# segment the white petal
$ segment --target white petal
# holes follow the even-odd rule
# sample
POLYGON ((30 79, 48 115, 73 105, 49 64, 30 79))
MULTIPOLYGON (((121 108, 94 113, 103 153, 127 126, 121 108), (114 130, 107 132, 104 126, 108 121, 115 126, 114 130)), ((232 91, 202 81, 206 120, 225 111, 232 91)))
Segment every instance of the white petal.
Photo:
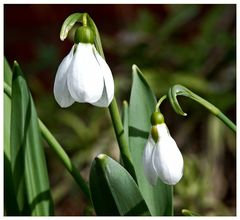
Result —
POLYGON ((98 101, 91 103, 92 105, 100 107, 108 107, 110 103, 107 97, 106 89, 105 85, 103 91, 102 95, 98 101))
POLYGON ((54 88, 54 95, 56 100, 61 107, 68 107, 74 103, 74 101, 70 94, 68 90, 67 83, 67 71, 69 67, 73 57, 74 46, 73 46, 69 54, 64 58, 59 66, 55 77, 54 88))
POLYGON ((102 58, 94 47, 94 52, 99 64, 101 68, 102 73, 104 80, 104 90, 102 94, 102 97, 96 102, 91 104, 101 107, 108 107, 112 100, 114 95, 114 82, 113 78, 112 73, 108 65, 103 58, 102 58))
POLYGON ((145 146, 144 153, 143 152, 143 157, 144 173, 148 180, 151 185, 156 185, 157 179, 157 174, 153 165, 152 161, 152 157, 155 146, 155 143, 151 136, 152 135, 150 135, 145 146))
POLYGON ((170 136, 171 137, 168 129, 165 123, 160 123, 162 124, 158 124, 157 127, 158 134, 159 138, 164 137, 164 138, 170 136))
POLYGON ((165 124, 163 123, 161 127, 161 129, 159 129, 159 140, 153 153, 153 164, 158 175, 163 182, 170 185, 175 185, 181 178, 183 174, 183 160, 182 155, 176 144, 174 140, 170 135, 165 124))
POLYGON ((93 103, 97 101, 101 98, 103 92, 104 86, 104 81, 101 70, 100 66, 94 54, 93 48, 93 44, 78 43, 76 50, 68 71, 68 77, 67 82, 70 93, 74 100, 78 102, 82 102, 93 103))

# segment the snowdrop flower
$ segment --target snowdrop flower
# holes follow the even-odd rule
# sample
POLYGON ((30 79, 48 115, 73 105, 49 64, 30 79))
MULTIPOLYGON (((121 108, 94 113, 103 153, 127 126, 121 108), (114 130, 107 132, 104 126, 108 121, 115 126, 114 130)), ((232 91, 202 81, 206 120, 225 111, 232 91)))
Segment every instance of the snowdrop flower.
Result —
POLYGON ((179 149, 178 148, 176 143, 169 133, 168 129, 164 121, 163 115, 159 112, 154 112, 151 120, 153 125, 146 144, 143 155, 144 173, 151 185, 156 185, 157 180, 158 176, 165 184, 174 185, 179 182, 183 174, 183 158, 179 149))
POLYGON ((109 67, 105 61, 100 55, 93 44, 94 40, 94 35, 92 31, 88 26, 82 26, 78 28, 75 34, 75 44, 72 48, 70 52, 62 61, 58 68, 55 79, 54 86, 54 95, 57 102, 61 107, 67 107, 71 106, 74 102, 85 103, 89 103, 96 106, 101 107, 108 107, 112 100, 114 95, 114 83, 111 71, 109 67))

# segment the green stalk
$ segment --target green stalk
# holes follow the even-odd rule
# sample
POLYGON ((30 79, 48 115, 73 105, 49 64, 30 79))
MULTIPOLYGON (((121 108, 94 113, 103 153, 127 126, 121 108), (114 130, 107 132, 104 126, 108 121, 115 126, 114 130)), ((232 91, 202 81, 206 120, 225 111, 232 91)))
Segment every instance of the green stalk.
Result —
POLYGON ((67 154, 55 138, 43 123, 40 119, 38 120, 40 129, 42 135, 52 149, 56 154, 65 167, 69 172, 75 180, 82 190, 85 196, 90 200, 90 194, 88 186, 80 174, 79 171, 68 156, 67 154))
POLYGON ((231 129, 235 132, 236 132, 236 126, 228 117, 223 114, 224 113, 219 110, 221 109, 219 109, 209 102, 199 96, 195 94, 192 95, 192 96, 194 100, 201 104, 202 105, 206 108, 214 115, 217 117, 231 129))
POLYGON ((133 165, 132 164, 129 147, 128 148, 128 143, 125 135, 124 130, 119 112, 117 104, 115 97, 114 97, 110 105, 109 106, 109 110, 114 128, 115 133, 118 143, 121 154, 122 159, 124 166, 135 180, 136 180, 136 176, 133 165))
MULTIPOLYGON (((61 162, 62 162, 64 166, 69 172, 75 180, 80 187, 85 196, 90 200, 90 194, 88 186, 80 174, 79 171, 68 156, 67 154, 55 138, 43 123, 40 119, 38 119, 39 127, 42 135, 47 142, 51 148, 56 154, 61 162)), ((12 93, 11 92, 11 87, 7 84, 4 81, 4 92, 11 98, 12 93)))
POLYGON ((185 116, 188 115, 184 112, 183 111, 178 102, 177 97, 179 95, 187 97, 197 102, 202 105, 207 109, 214 115, 217 117, 233 131, 236 133, 236 125, 219 109, 215 106, 206 100, 194 93, 192 91, 181 85, 178 84, 169 89, 168 96, 170 102, 176 113, 180 114, 181 115, 185 116))
POLYGON ((167 95, 165 95, 161 97, 157 103, 155 110, 155 112, 158 112, 161 104, 167 97, 167 95))
MULTIPOLYGON (((115 134, 117 139, 121 155, 121 156, 124 166, 136 181, 136 176, 132 162, 129 148, 128 144, 122 123, 117 104, 116 100, 114 96, 112 101, 108 108, 111 116, 112 123, 114 127, 115 134)), ((104 60, 105 58, 104 53, 102 47, 99 31, 98 31, 97 27, 94 22, 88 14, 88 20, 89 24, 94 31, 95 35, 95 45, 97 50, 102 57, 104 60)))

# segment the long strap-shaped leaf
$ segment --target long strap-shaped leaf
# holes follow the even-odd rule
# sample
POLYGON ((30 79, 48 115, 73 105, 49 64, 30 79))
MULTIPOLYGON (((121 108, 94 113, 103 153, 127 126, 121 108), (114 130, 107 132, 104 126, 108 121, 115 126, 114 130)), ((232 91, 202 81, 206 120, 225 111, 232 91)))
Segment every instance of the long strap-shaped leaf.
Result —
POLYGON ((90 188, 92 201, 97 215, 114 216, 118 215, 125 216, 150 215, 149 211, 143 198, 134 180, 127 170, 118 163, 106 155, 101 154, 94 160, 91 168, 90 179, 90 188))
POLYGON ((17 200, 21 215, 51 215, 53 212, 47 172, 46 163, 42 144, 40 140, 40 135, 36 112, 33 101, 25 80, 19 66, 15 61, 13 69, 12 88, 12 99, 11 122, 11 163, 15 189, 17 196, 17 200))
MULTIPOLYGON (((11 168, 10 142, 11 124, 11 99, 8 95, 4 93, 4 209, 6 213, 6 215, 19 215, 19 210, 16 198, 16 195, 14 187, 14 183, 11 168)), ((10 86, 12 82, 12 72, 10 67, 6 59, 4 59, 4 83, 8 83, 10 86)))
POLYGON ((164 184, 159 179, 156 186, 151 186, 145 177, 143 170, 143 165, 142 158, 144 147, 146 143, 149 133, 151 125, 150 120, 151 115, 155 110, 156 103, 156 99, 151 89, 144 78, 137 66, 133 64, 133 81, 130 100, 129 107, 129 137, 130 149, 133 163, 134 167, 137 177, 139 188, 147 204, 152 215, 173 215, 172 200, 172 187, 164 184))
MULTIPOLYGON (((10 133, 11 111, 11 106, 12 90, 10 86, 8 86, 12 84, 12 72, 5 58, 4 65, 4 174, 8 178, 4 178, 5 187, 4 188, 5 209, 7 214, 15 215, 19 213, 17 206, 14 206, 14 197, 16 197, 14 194, 14 188, 10 187, 13 182, 11 176, 10 153, 10 133), (9 105, 10 102, 10 107, 9 105)), ((87 199, 90 199, 90 195, 87 183, 85 181, 77 168, 68 156, 60 144, 40 119, 38 117, 38 122, 41 133, 43 137, 49 145, 49 146, 55 153, 58 158, 69 172, 72 176, 78 185, 79 185, 87 199)))

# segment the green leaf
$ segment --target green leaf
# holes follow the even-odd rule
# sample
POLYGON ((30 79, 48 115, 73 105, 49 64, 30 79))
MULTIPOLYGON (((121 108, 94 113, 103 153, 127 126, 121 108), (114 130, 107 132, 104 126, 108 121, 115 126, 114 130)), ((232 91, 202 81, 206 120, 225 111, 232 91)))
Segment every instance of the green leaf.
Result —
POLYGON ((90 188, 92 201, 97 215, 103 216, 116 215, 126 216, 143 215, 149 215, 149 212, 145 202, 142 197, 134 180, 131 176, 122 166, 112 159, 106 155, 101 154, 93 161, 90 174, 90 188))
POLYGON ((150 120, 151 115, 154 111, 157 103, 154 94, 136 65, 133 65, 133 81, 130 99, 129 108, 129 138, 130 148, 132 159, 136 174, 139 188, 145 200, 152 215, 173 215, 172 200, 172 186, 167 185, 163 183, 158 179, 157 185, 153 187, 147 180, 144 174, 143 168, 142 157, 145 145, 148 138, 149 132, 151 127, 150 120))
MULTIPOLYGON (((19 210, 16 198, 16 195, 13 182, 12 169, 11 171, 10 144, 10 140, 11 118, 11 99, 8 95, 4 93, 4 208, 7 215, 17 215, 19 214, 19 210)), ((4 57, 4 83, 11 85, 12 77, 12 72, 6 59, 4 57)))
POLYGON ((53 211, 52 201, 49 186, 46 163, 42 144, 40 140, 39 126, 38 125, 37 116, 33 101, 20 68, 16 61, 13 68, 12 89, 11 129, 11 164, 13 175, 15 189, 17 196, 18 205, 22 215, 51 215, 53 211))
MULTIPOLYGON (((8 160, 10 160, 10 132, 11 114, 11 101, 10 97, 6 94, 4 92, 4 152, 8 160)), ((11 83, 12 77, 12 73, 8 63, 6 59, 4 59, 4 83, 7 83, 9 86, 11 83)))
POLYGON ((12 72, 10 67, 6 58, 4 56, 4 82, 11 86, 12 82, 12 72))

